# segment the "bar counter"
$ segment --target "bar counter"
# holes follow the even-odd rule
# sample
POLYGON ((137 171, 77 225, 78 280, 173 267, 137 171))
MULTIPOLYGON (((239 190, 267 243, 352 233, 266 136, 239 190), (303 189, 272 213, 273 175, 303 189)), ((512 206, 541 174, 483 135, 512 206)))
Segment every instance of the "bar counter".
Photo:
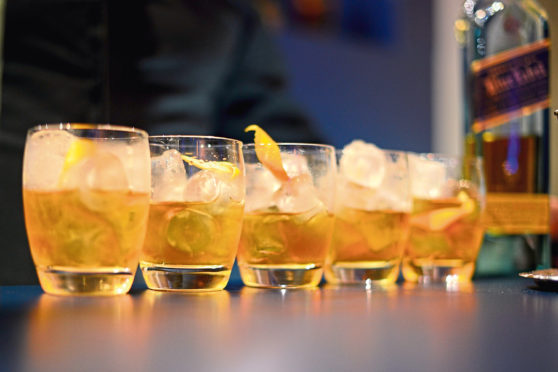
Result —
POLYGON ((137 289, 126 295, 112 298, 58 297, 44 294, 38 286, 0 286, 0 371, 312 371, 316 370, 339 371, 360 370, 385 371, 558 371, 558 293, 539 291, 529 279, 478 279, 470 285, 457 288, 440 286, 420 287, 406 283, 382 290, 368 290, 358 287, 338 287, 325 285, 312 290, 263 290, 244 287, 238 282, 231 283, 226 291, 203 294, 163 293, 137 289))

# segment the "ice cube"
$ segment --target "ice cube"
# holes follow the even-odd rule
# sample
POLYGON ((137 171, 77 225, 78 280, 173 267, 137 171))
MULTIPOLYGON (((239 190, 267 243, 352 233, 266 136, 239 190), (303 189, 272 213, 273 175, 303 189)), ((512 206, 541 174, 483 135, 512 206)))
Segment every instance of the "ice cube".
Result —
POLYGON ((201 170, 194 174, 187 182, 183 195, 183 200, 191 202, 202 202, 207 203, 215 201, 219 197, 221 186, 221 182, 213 172, 208 170, 201 170))
POLYGON ((428 199, 442 196, 446 185, 446 169, 444 164, 438 161, 417 155, 409 154, 409 163, 412 195, 415 197, 428 199))
POLYGON ((367 210, 393 211, 402 212, 410 212, 412 208, 412 201, 408 190, 404 190, 400 188, 381 187, 377 191, 374 199, 371 200, 367 206, 367 210))
POLYGON ((204 170, 200 170, 189 179, 185 188, 183 200, 193 202, 213 202, 218 199, 225 202, 233 201, 240 202, 244 200, 244 186, 242 181, 243 177, 239 176, 231 177, 231 174, 219 171, 204 170))
POLYGON ((281 187, 274 193, 272 198, 273 204, 277 207, 279 211, 286 213, 299 213, 307 211, 317 207, 325 207, 319 197, 311 176, 307 174, 303 174, 296 177, 292 178, 287 182, 283 183, 281 187))
POLYGON ((130 190, 142 192, 149 192, 150 188, 150 169, 149 146, 145 139, 138 138, 137 140, 130 140, 126 143, 115 141, 101 142, 97 142, 97 148, 114 154, 120 159, 124 166, 128 180, 130 190))
POLYGON ((81 202, 90 210, 104 212, 118 208, 118 204, 110 197, 102 193, 102 191, 114 191, 127 192, 129 188, 127 177, 123 164, 117 156, 109 152, 96 151, 91 155, 86 157, 66 170, 60 181, 60 186, 66 189, 79 189, 81 202))
POLYGON ((310 174, 307 158, 301 154, 293 153, 281 153, 282 163, 283 161, 283 167, 289 177, 295 177, 302 174, 310 174))
POLYGON ((220 182, 220 196, 223 200, 241 202, 245 200, 245 191, 244 178, 242 174, 242 176, 238 175, 231 179, 231 174, 218 172, 220 173, 215 174, 220 182))
POLYGON ((376 190, 351 182, 341 175, 338 175, 337 180, 336 205, 336 209, 339 210, 343 207, 347 207, 357 209, 371 210, 370 207, 370 200, 374 198, 376 193, 376 190))
POLYGON ((339 163, 341 174, 350 182, 363 186, 371 188, 376 188, 381 184, 385 174, 385 156, 382 150, 372 144, 360 140, 356 140, 344 147, 342 155, 339 163))
POLYGON ((25 151, 25 155, 23 177, 23 186, 27 188, 48 190, 52 190, 58 188, 59 179, 64 165, 66 154, 75 138, 72 134, 62 130, 44 130, 33 134, 27 141, 25 151))
POLYGON ((175 148, 164 152, 159 156, 151 157, 151 171, 152 169, 151 186, 152 200, 157 201, 183 201, 184 191, 187 184, 187 178, 181 154, 175 148))
POLYGON ((86 157, 66 170, 64 176, 61 180, 61 186, 65 188, 93 189, 98 190, 128 190, 128 182, 125 170, 123 164, 117 156, 109 152, 96 151, 91 155, 86 157))
POLYGON ((410 212, 412 208, 412 199, 410 187, 410 180, 407 162, 401 162, 387 161, 384 179, 382 183, 377 190, 373 206, 375 210, 386 210, 402 212, 410 212))
POLYGON ((386 210, 404 212, 410 212, 412 204, 407 176, 395 175, 394 172, 398 172, 397 165, 389 163, 386 166, 384 179, 378 187, 372 188, 351 182, 340 174, 337 179, 337 209, 344 206, 357 209, 372 211, 384 211, 386 210))
POLYGON ((281 182, 268 170, 259 164, 246 164, 246 191, 247 195, 245 207, 246 211, 251 211, 263 209, 267 209, 273 206, 274 201, 273 198, 274 193, 281 187, 281 182))

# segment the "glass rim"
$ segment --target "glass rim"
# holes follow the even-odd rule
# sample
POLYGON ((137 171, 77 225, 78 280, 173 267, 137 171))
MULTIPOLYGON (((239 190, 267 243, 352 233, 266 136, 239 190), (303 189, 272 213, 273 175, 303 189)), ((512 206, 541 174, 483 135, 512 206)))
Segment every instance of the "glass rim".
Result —
MULTIPOLYGON (((398 154, 408 156, 411 152, 403 150, 399 150, 389 149, 377 148, 382 152, 388 154, 398 154)), ((335 147, 335 152, 338 153, 343 153, 343 148, 339 148, 335 147)))
POLYGON ((227 137, 216 136, 206 135, 179 135, 173 134, 175 135, 149 135, 148 138, 149 140, 154 139, 166 139, 164 138, 173 139, 200 139, 217 140, 227 142, 235 143, 241 146, 244 145, 242 141, 235 139, 227 137))
MULTIPOLYGON (((335 154, 335 148, 333 145, 323 144, 307 143, 285 142, 279 142, 276 144, 280 147, 292 147, 313 148, 328 148, 332 150, 335 154)), ((254 143, 248 143, 250 144, 245 144, 242 146, 250 149, 254 148, 255 149, 256 144, 254 143)))
POLYGON ((148 138, 148 134, 145 130, 131 126, 120 125, 87 123, 59 122, 61 123, 50 123, 40 124, 32 127, 28 129, 27 134, 30 135, 33 133, 46 130, 86 130, 88 129, 93 130, 110 131, 125 132, 137 134, 141 137, 148 138))
POLYGON ((469 155, 463 154, 459 155, 442 153, 432 152, 417 152, 407 151, 406 153, 409 155, 413 155, 417 156, 421 158, 425 158, 433 160, 439 160, 443 161, 450 160, 457 160, 461 161, 465 160, 470 161, 483 161, 483 157, 475 155, 469 155))

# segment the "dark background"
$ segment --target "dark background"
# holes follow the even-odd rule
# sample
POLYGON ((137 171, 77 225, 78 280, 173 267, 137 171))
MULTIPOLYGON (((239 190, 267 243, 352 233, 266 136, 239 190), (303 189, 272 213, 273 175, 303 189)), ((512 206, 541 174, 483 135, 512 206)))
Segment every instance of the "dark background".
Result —
MULTIPOLYGON (((340 147, 357 138, 388 148, 415 151, 431 151, 431 0, 252 0, 272 38, 286 66, 291 97, 297 108, 290 111, 295 114, 302 109, 312 121, 311 126, 322 141, 340 147)), ((99 110, 108 96, 99 78, 106 75, 103 60, 108 52, 122 56, 115 63, 122 73, 127 73, 128 41, 147 40, 146 44, 136 45, 131 51, 149 53, 149 35, 141 35, 141 17, 127 9, 125 1, 112 0, 111 6, 122 10, 117 19, 108 20, 116 26, 122 39, 112 40, 121 43, 109 50, 98 44, 103 30, 84 26, 101 22, 105 16, 98 0, 8 0, 6 21, 6 40, 4 44, 3 119, 0 123, 0 227, 0 284, 27 284, 35 275, 26 241, 21 198, 21 166, 25 131, 40 120, 98 122, 103 115, 99 110), (83 30, 89 32, 78 49, 72 43, 72 30, 83 30), (87 99, 78 104, 67 105, 68 91, 87 99), (75 15, 61 23, 56 16, 70 10, 75 15), (32 83, 24 91, 16 87, 28 77, 32 83), (48 60, 51 65, 47 70, 40 69, 41 61, 48 60), (48 85, 48 81, 57 81, 56 90, 48 85), (47 38, 57 31, 56 39, 47 38)), ((143 111, 147 106, 137 101, 132 105, 123 105, 120 99, 118 120, 112 124, 127 124, 136 122, 134 116, 149 121, 143 111)), ((291 137, 303 140, 312 137, 296 121, 288 120, 291 137)), ((185 134, 198 127, 196 118, 180 119, 175 128, 185 134)), ((211 27, 214 14, 210 13, 187 26, 199 30, 211 27)), ((242 136, 243 123, 228 136, 242 136)), ((169 84, 177 81, 174 76, 163 76, 169 84)), ((196 37, 192 54, 201 45, 196 37)), ((210 63, 218 64, 220 58, 207 58, 210 63)), ((188 95, 189 103, 196 103, 196 96, 188 95)))
POLYGON ((284 0, 280 1, 258 1, 264 18, 272 30, 284 56, 291 79, 291 92, 296 99, 316 121, 319 130, 331 144, 341 147, 357 137, 375 143, 381 147, 423 152, 431 150, 431 56, 432 0, 338 0, 306 1, 284 0), (303 12, 305 3, 314 4, 314 8, 303 12), (323 4, 322 14, 315 4, 323 4))

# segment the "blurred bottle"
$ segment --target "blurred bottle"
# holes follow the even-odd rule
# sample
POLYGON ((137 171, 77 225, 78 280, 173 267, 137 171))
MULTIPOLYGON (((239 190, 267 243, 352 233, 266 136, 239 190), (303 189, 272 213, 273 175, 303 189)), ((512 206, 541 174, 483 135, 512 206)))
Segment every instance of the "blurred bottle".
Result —
POLYGON ((530 269, 548 267, 550 263, 549 214, 549 33, 546 13, 535 0, 465 0, 463 6, 463 14, 455 23, 456 36, 462 50, 464 85, 464 116, 466 136, 466 153, 484 156, 487 193, 486 218, 487 231, 477 265, 477 275, 509 275, 530 269))

